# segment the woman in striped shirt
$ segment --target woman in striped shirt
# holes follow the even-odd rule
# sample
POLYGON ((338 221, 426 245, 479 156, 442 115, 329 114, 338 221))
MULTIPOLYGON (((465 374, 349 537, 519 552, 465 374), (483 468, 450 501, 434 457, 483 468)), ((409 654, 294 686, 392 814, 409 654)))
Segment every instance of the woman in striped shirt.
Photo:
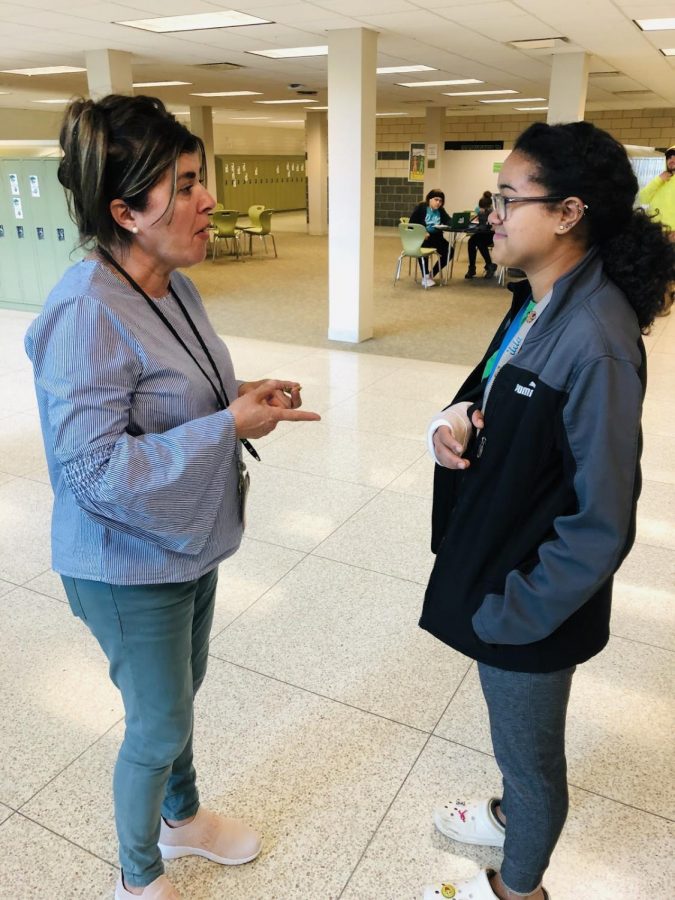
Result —
POLYGON ((170 115, 158 99, 110 95, 98 101, 74 101, 67 110, 60 139, 64 155, 59 171, 82 242, 92 252, 64 274, 26 335, 26 350, 33 363, 45 450, 55 497, 52 523, 53 567, 61 575, 72 610, 86 623, 109 659, 111 678, 122 693, 127 726, 114 773, 114 798, 122 872, 115 891, 116 900, 142 895, 153 900, 174 900, 180 896, 164 874, 162 859, 194 854, 232 866, 255 859, 261 848, 260 836, 240 820, 222 817, 200 806, 192 757, 193 699, 205 673, 219 562, 236 552, 242 537, 247 476, 241 447, 256 455, 248 440, 269 433, 280 420, 317 420, 317 414, 300 411, 300 385, 286 381, 237 382, 228 350, 211 327, 193 282, 176 270, 204 261, 208 241, 209 213, 216 202, 203 185, 204 153, 203 143, 170 115))

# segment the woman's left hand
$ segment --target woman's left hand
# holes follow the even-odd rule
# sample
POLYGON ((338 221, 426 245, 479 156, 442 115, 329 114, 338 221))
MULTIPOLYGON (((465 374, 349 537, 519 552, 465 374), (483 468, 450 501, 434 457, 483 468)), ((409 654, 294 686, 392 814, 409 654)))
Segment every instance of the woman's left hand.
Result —
MULTIPOLYGON (((267 402, 270 406, 274 406, 289 409, 298 409, 302 404, 301 393, 301 384, 289 381, 285 385, 284 389, 275 390, 270 396, 267 402)), ((266 379, 256 381, 244 382, 240 385, 238 396, 242 396, 250 391, 255 389, 261 385, 266 379)))

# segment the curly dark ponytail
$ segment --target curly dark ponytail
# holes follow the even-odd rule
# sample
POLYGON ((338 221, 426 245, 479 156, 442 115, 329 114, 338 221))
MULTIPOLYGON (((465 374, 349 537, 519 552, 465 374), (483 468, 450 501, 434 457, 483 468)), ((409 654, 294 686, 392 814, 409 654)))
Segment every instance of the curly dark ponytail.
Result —
POLYGON ((516 142, 514 149, 528 156, 537 168, 534 180, 543 185, 550 194, 579 197, 589 207, 580 225, 588 246, 597 246, 607 274, 622 290, 635 311, 641 330, 646 331, 663 305, 666 291, 675 278, 675 244, 670 242, 664 228, 634 206, 638 184, 624 147, 608 133, 585 121, 554 125, 535 123, 523 132, 516 142))

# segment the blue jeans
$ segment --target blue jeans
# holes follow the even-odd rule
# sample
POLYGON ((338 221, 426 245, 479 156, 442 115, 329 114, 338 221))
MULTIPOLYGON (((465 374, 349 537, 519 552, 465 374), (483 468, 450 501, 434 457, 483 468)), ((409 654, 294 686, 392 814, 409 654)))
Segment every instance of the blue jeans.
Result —
POLYGON ((503 670, 478 663, 481 684, 489 713, 491 734, 496 760, 503 777, 502 810, 507 821, 501 877, 505 885, 515 893, 529 894, 538 888, 567 817, 568 795, 565 749, 565 729, 568 700, 575 667, 550 673, 522 673, 503 670))
POLYGON ((205 676, 217 581, 217 568, 196 580, 174 584, 126 586, 62 577, 72 611, 85 622, 108 658, 110 677, 121 693, 124 705, 126 729, 114 772, 113 787, 116 824, 120 847, 120 861, 127 886, 145 887, 165 871, 158 847, 160 816, 178 821, 196 814, 199 804, 192 750, 193 720, 193 699, 205 676))

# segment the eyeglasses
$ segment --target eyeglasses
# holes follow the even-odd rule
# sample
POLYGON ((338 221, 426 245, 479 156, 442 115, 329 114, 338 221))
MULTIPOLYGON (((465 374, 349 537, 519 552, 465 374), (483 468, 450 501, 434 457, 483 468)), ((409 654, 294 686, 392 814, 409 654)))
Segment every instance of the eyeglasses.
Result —
POLYGON ((531 197, 506 197, 498 193, 493 193, 492 198, 493 208, 498 217, 502 220, 506 220, 508 204, 514 203, 549 202, 559 201, 565 199, 562 195, 551 195, 531 197))

